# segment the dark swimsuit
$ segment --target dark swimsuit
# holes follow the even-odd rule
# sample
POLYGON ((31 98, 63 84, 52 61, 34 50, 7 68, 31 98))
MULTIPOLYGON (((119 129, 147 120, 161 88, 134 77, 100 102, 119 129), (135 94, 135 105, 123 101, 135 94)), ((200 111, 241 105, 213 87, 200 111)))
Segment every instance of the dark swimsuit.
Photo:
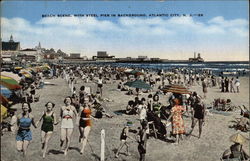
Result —
POLYGON ((194 107, 194 118, 200 119, 204 119, 203 106, 204 105, 196 104, 194 107))
POLYGON ((127 136, 125 132, 125 127, 122 131, 120 138, 120 140, 126 140, 127 138, 127 136))
POLYGON ((44 113, 43 118, 43 123, 41 129, 43 131, 46 133, 50 131, 52 132, 53 130, 54 116, 53 115, 54 113, 51 114, 51 116, 47 116, 46 113, 44 113))

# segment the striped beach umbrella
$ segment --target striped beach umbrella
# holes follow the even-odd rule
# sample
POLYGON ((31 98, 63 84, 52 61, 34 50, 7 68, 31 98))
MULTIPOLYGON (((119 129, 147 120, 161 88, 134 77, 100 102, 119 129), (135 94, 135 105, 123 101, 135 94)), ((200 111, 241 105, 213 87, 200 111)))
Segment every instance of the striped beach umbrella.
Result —
POLYGON ((1 123, 3 119, 7 117, 7 108, 5 107, 1 104, 1 110, 0 121, 1 123))
POLYGON ((32 78, 33 75, 32 75, 30 71, 23 69, 19 72, 22 74, 27 78, 32 78))
POLYGON ((0 78, 0 85, 3 85, 4 87, 8 87, 7 88, 12 90, 13 89, 20 89, 21 87, 17 81, 10 77, 5 76, 1 75, 0 78))
POLYGON ((1 94, 0 95, 0 100, 1 104, 5 105, 9 103, 9 100, 1 94))
POLYGON ((191 94, 191 91, 190 93, 189 89, 182 85, 174 84, 169 85, 166 86, 162 89, 161 90, 165 93, 170 92, 180 94, 191 94))
POLYGON ((2 95, 7 98, 10 98, 13 93, 11 90, 2 85, 0 85, 1 91, 1 95, 2 95))
POLYGON ((15 74, 11 72, 4 72, 6 71, 0 73, 2 74, 0 75, 4 76, 9 77, 17 81, 18 83, 21 79, 21 77, 17 74, 15 74))

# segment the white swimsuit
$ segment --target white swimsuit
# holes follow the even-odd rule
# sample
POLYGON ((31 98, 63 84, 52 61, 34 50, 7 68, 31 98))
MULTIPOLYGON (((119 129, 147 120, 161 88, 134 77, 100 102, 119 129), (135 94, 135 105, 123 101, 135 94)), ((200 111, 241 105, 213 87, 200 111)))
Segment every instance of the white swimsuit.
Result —
POLYGON ((74 113, 72 109, 66 110, 68 109, 64 109, 63 112, 62 117, 61 128, 74 128, 73 123, 73 117, 74 113))

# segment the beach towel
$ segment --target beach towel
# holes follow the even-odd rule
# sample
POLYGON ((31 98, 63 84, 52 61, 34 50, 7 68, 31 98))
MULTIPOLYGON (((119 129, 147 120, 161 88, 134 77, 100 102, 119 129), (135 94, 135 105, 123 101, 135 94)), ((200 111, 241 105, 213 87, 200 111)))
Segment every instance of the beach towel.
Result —
POLYGON ((210 113, 224 115, 224 116, 228 116, 233 115, 231 113, 223 111, 211 110, 209 110, 210 113))

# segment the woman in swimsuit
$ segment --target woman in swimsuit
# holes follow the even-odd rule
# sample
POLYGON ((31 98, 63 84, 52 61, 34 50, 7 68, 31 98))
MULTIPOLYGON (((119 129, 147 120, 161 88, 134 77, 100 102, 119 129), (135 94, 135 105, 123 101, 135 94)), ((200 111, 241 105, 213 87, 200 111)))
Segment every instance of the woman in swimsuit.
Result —
POLYGON ((71 137, 73 130, 74 126, 73 125, 73 117, 75 116, 77 121, 77 112, 74 106, 72 106, 72 101, 70 96, 66 97, 64 101, 65 105, 66 106, 62 106, 60 114, 61 118, 61 142, 60 147, 61 145, 61 151, 65 141, 66 141, 66 147, 64 151, 64 155, 67 155, 67 152, 71 141, 71 137))
POLYGON ((89 97, 85 97, 84 102, 85 102, 83 106, 80 107, 79 114, 80 118, 79 123, 80 139, 78 140, 82 143, 82 147, 80 153, 83 154, 85 146, 86 146, 87 141, 89 133, 91 129, 91 118, 96 119, 90 114, 92 113, 91 108, 90 110, 91 105, 89 101, 89 97))
POLYGON ((58 122, 56 122, 56 116, 53 110, 55 104, 51 102, 47 102, 45 106, 46 107, 46 111, 44 111, 44 113, 40 119, 37 123, 36 125, 38 126, 41 121, 43 120, 43 122, 41 128, 41 138, 43 154, 43 158, 45 158, 45 156, 47 149, 48 143, 52 135, 54 127, 52 126, 58 124, 58 122))
POLYGON ((31 115, 30 110, 31 110, 30 105, 29 103, 24 103, 23 102, 22 107, 23 112, 17 116, 17 124, 19 128, 16 137, 17 145, 17 149, 20 153, 22 151, 24 156, 26 156, 27 152, 27 149, 29 144, 32 139, 32 133, 30 129, 31 123, 36 129, 37 127, 34 121, 33 115, 31 115))

